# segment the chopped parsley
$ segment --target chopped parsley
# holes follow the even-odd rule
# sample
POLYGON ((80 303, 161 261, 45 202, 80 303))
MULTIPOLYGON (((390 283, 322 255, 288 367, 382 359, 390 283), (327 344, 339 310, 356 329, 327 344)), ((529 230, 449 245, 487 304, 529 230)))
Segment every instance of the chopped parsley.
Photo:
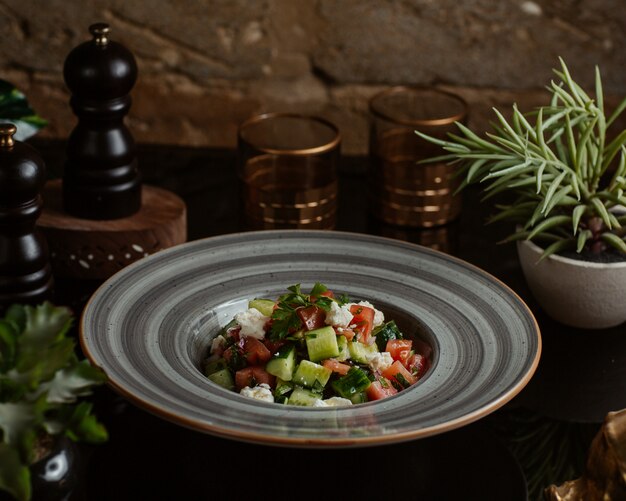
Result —
POLYGON ((289 293, 282 295, 278 298, 277 306, 272 314, 272 324, 269 334, 270 340, 278 340, 286 338, 303 327, 302 322, 297 313, 298 309, 312 306, 316 306, 328 312, 334 299, 321 295, 329 290, 324 285, 318 282, 314 285, 309 294, 302 293, 300 284, 298 284, 288 287, 289 293))

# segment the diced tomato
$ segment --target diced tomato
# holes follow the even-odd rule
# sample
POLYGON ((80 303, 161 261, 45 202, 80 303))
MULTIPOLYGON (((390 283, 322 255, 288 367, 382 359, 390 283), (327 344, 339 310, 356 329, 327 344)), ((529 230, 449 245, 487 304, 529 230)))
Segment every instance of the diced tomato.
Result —
POLYGON ((236 370, 246 366, 247 365, 246 360, 244 356, 243 351, 237 344, 231 346, 224 350, 222 356, 231 367, 236 370))
POLYGON ((281 347, 287 343, 287 341, 283 340, 279 340, 273 341, 266 337, 266 338, 263 339, 263 343, 270 352, 271 354, 275 354, 281 347))
POLYGON ((345 364, 340 362, 335 359, 327 359, 322 362, 323 366, 341 375, 346 375, 352 366, 345 364))
POLYGON ((276 377, 266 372, 264 368, 257 366, 250 366, 239 370, 235 374, 235 383, 238 391, 247 386, 252 387, 264 383, 273 388, 275 387, 276 377))
POLYGON ((272 354, 268 348, 259 340, 253 337, 246 337, 243 346, 243 351, 249 364, 254 365, 263 364, 270 360, 272 354))
POLYGON ((355 325, 354 329, 356 332, 358 340, 363 343, 368 344, 371 332, 372 332, 375 313, 374 309, 366 306, 358 305, 351 305, 350 312, 354 315, 349 325, 355 325))
POLYGON ((408 360, 412 354, 411 352, 412 348, 412 340, 400 339, 391 339, 387 341, 385 351, 389 352, 394 360, 399 360, 405 367, 408 360))
POLYGON ((402 387, 406 387, 407 384, 411 385, 418 381, 404 366, 399 360, 395 360, 393 364, 382 372, 383 376, 391 381, 395 381, 399 385, 402 387))
POLYGON ((392 385, 390 381, 385 378, 380 378, 380 380, 372 382, 368 388, 366 389, 366 393, 369 401, 372 401, 382 399, 397 393, 397 391, 392 385))
POLYGON ((355 334, 353 330, 346 328, 339 327, 338 329, 336 326, 335 330, 336 334, 344 336, 348 341, 350 341, 354 338, 355 334))
POLYGON ((407 370, 419 380, 424 374, 427 370, 429 366, 429 360, 425 357, 418 353, 414 353, 408 360, 405 366, 406 366, 407 370))
POLYGON ((236 326, 227 330, 225 334, 225 338, 230 341, 235 343, 239 341, 240 339, 240 334, 241 328, 240 326, 236 326))
POLYGON ((313 330, 324 326, 325 322, 326 314, 324 310, 317 306, 313 305, 305 308, 300 308, 295 311, 302 322, 304 326, 307 331, 313 330))
POLYGON ((236 354, 235 352, 239 349, 236 345, 232 345, 223 351, 223 358, 229 363, 230 363, 233 357, 237 355, 236 354))

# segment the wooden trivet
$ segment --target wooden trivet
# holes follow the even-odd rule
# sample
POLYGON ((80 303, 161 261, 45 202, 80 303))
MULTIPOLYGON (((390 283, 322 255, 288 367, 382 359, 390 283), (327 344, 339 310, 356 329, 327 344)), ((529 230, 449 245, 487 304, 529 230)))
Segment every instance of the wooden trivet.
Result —
POLYGON ((158 251, 186 241, 186 205, 176 194, 153 186, 143 185, 141 209, 129 217, 111 220, 95 220, 78 218, 67 214, 63 209, 61 180, 48 181, 43 191, 44 209, 37 223, 39 228, 47 238, 50 251, 50 259, 55 276, 66 278, 91 279, 106 279, 129 264, 158 251))

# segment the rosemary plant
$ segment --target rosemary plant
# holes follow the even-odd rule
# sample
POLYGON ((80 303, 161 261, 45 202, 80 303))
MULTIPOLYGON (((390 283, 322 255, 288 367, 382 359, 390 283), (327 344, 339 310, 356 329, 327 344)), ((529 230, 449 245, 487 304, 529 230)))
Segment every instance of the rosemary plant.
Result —
POLYGON ((512 118, 509 122, 498 110, 494 109, 498 121, 493 126, 494 131, 481 137, 462 124, 457 123, 460 134, 449 134, 449 140, 440 140, 415 131, 423 138, 442 147, 448 154, 427 160, 459 164, 459 173, 464 176, 460 189, 476 182, 485 183, 483 200, 504 193, 509 195, 509 203, 496 205, 497 212, 488 222, 507 220, 518 224, 518 229, 504 241, 527 239, 535 241, 545 249, 541 258, 570 249, 580 253, 585 249, 596 254, 612 247, 626 255, 626 216, 618 210, 626 205, 626 129, 609 142, 606 132, 626 108, 626 98, 609 117, 605 116, 602 84, 598 67, 595 74, 595 98, 590 97, 572 78, 564 61, 560 58, 561 70, 553 70, 560 80, 550 82, 551 103, 525 115, 514 104, 512 118))

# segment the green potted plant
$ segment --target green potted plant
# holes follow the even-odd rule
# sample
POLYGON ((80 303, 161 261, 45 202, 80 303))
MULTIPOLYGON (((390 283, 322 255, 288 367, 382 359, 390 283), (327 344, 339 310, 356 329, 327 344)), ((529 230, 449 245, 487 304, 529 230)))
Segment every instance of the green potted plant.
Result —
POLYGON ((458 122, 459 134, 451 134, 448 141, 440 140, 415 132, 423 138, 441 146, 448 153, 428 161, 456 162, 464 178, 461 187, 476 183, 482 183, 485 199, 503 195, 508 202, 495 205, 496 211, 490 221, 509 221, 516 228, 505 241, 517 241, 522 268, 532 293, 546 312, 560 322, 582 328, 604 328, 626 322, 626 303, 623 299, 626 288, 626 215, 624 211, 626 204, 626 130, 619 131, 610 141, 608 132, 626 107, 626 98, 607 118, 605 111, 600 71, 596 68, 595 96, 590 96, 573 80, 565 63, 561 60, 561 70, 554 70, 560 81, 552 81, 548 87, 551 94, 551 103, 525 115, 514 104, 510 121, 497 110, 493 131, 482 137, 458 122), (616 262, 605 262, 611 255, 616 262))
POLYGON ((0 122, 9 122, 16 125, 17 131, 14 138, 21 141, 24 141, 37 133, 42 127, 46 126, 48 122, 44 119, 38 116, 28 102, 24 94, 20 91, 12 84, 4 80, 0 79, 0 122))
POLYGON ((93 386, 104 382, 104 375, 85 361, 80 361, 75 353, 75 341, 65 336, 73 321, 70 310, 47 303, 35 306, 12 305, 0 320, 0 488, 20 500, 28 500, 31 496, 31 466, 49 451, 49 445, 58 437, 68 437, 74 441, 82 440, 97 444, 107 439, 107 432, 91 412, 91 404, 78 398, 89 394, 93 386))

